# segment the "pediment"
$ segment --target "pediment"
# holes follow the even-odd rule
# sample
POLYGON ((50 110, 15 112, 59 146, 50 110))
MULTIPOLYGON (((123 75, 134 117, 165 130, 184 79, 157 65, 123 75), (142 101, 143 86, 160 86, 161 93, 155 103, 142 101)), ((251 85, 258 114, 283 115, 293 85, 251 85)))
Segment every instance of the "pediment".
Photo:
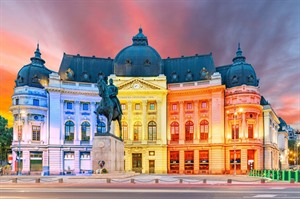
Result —
POLYGON ((118 85, 119 90, 163 90, 163 88, 159 86, 154 84, 137 78, 134 78, 127 81, 122 83, 123 84, 118 85))

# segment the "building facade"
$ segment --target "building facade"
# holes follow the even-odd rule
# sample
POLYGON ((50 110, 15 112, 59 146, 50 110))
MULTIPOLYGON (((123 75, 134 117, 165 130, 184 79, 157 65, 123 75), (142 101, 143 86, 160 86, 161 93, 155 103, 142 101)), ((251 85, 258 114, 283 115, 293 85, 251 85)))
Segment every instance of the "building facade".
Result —
MULTIPOLYGON (((114 59, 64 54, 58 73, 46 68, 38 46, 31 63, 21 68, 17 76, 12 105, 10 109, 14 116, 13 171, 25 173, 40 172, 45 175, 52 174, 79 173, 92 172, 91 164, 92 160, 91 151, 95 134, 106 132, 106 117, 96 118, 95 111, 101 99, 98 94, 97 81, 112 79, 119 90, 118 97, 122 107, 122 136, 125 146, 124 163, 125 171, 133 171, 143 173, 215 174, 228 173, 246 174, 250 169, 278 168, 279 150, 277 137, 278 117, 261 103, 262 96, 259 90, 259 82, 254 69, 246 60, 239 45, 231 64, 217 67, 214 64, 212 54, 162 59, 157 51, 148 44, 148 39, 140 28, 139 33, 132 38, 132 44, 121 50, 114 59), (267 127, 266 121, 271 121, 275 123, 273 130, 267 127)), ((112 128, 115 135, 120 136, 118 124, 114 124, 112 128)))

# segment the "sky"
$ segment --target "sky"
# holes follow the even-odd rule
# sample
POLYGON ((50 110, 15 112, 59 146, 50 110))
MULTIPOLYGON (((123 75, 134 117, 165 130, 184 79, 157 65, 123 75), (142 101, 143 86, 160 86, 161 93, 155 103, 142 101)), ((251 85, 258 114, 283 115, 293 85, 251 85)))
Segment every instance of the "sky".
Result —
POLYGON ((138 33, 139 26, 143 28, 143 32, 148 38, 149 45, 155 48, 163 58, 171 57, 190 56, 197 54, 207 54, 211 52, 216 66, 231 64, 239 41, 247 63, 253 66, 260 81, 259 85, 261 93, 271 105, 276 114, 296 129, 300 129, 300 1, 294 0, 159 0, 144 0, 138 1, 126 0, 0 0, 0 115, 8 119, 11 126, 12 116, 8 109, 12 103, 11 99, 18 71, 25 65, 29 64, 38 43, 47 68, 58 71, 64 52, 68 54, 78 54, 86 56, 107 57, 114 58, 119 51, 125 47, 132 44, 132 37, 138 33))

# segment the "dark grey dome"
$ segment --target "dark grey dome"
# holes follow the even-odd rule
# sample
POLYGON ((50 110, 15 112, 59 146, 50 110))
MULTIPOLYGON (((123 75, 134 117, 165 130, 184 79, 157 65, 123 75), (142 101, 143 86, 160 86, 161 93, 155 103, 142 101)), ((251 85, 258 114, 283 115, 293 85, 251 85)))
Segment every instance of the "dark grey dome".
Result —
POLYGON ((251 64, 249 64, 245 62, 246 58, 242 55, 242 52, 240 48, 240 44, 239 43, 235 58, 233 58, 233 62, 232 66, 228 69, 226 77, 226 84, 227 88, 244 85, 258 86, 259 80, 257 79, 255 71, 251 64))
POLYGON ((35 56, 31 58, 31 63, 22 67, 18 73, 17 78, 15 81, 16 83, 16 87, 23 86, 27 86, 25 85, 32 87, 44 88, 44 85, 47 85, 49 80, 49 74, 53 72, 44 66, 45 61, 41 58, 41 54, 39 50, 39 43, 35 52, 35 56))
POLYGON ((137 35, 133 37, 133 44, 125 48, 118 53, 114 60, 114 73, 118 76, 141 77, 157 76, 162 73, 162 59, 158 53, 155 49, 148 45, 147 37, 143 33, 141 27, 137 35))

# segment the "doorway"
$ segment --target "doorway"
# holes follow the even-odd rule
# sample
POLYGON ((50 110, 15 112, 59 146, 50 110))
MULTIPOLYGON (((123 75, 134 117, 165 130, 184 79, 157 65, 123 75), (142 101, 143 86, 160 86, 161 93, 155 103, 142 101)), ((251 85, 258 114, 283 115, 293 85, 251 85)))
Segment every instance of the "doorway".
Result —
POLYGON ((132 170, 137 173, 142 173, 142 153, 133 153, 132 156, 132 170))
POLYGON ((149 160, 149 173, 151 174, 155 173, 155 160, 149 160))

